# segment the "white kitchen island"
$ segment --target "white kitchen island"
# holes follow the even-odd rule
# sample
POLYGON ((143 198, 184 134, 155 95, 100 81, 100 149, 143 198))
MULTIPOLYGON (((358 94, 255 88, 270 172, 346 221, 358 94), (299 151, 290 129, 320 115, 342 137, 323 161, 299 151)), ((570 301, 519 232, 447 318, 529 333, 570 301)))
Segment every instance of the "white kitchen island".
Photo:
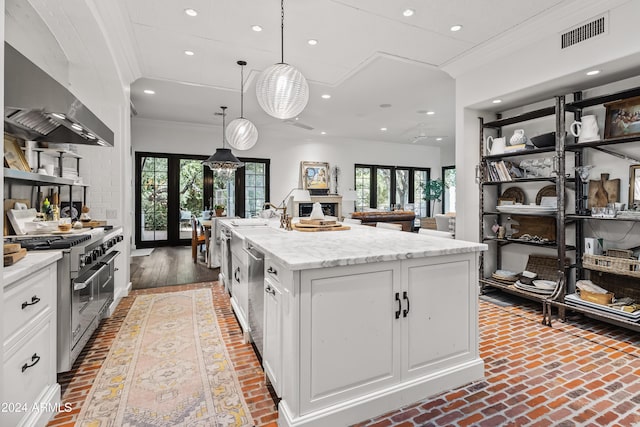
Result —
POLYGON ((478 348, 478 251, 485 250, 487 245, 354 225, 350 230, 327 232, 286 231, 269 227, 252 227, 234 226, 227 220, 226 225, 245 240, 243 244, 264 253, 264 339, 263 366, 281 400, 279 404, 279 426, 338 426, 349 425, 482 378, 484 371, 478 348))

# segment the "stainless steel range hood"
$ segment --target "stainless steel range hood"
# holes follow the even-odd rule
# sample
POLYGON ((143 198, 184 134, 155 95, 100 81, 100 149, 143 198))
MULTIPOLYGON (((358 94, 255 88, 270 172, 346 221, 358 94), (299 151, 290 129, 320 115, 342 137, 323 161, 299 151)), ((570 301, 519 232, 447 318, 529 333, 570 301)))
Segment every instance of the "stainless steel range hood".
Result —
POLYGON ((114 146, 114 133, 81 102, 63 86, 15 49, 5 42, 5 81, 4 119, 6 132, 27 140, 60 143, 91 145, 114 146))

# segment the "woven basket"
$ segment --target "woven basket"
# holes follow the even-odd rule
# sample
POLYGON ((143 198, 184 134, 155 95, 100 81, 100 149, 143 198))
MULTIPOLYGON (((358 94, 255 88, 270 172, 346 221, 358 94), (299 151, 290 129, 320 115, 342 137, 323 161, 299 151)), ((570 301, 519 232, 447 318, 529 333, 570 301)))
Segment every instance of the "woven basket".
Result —
POLYGON ((632 259, 633 253, 634 252, 630 250, 618 249, 607 249, 605 253, 606 256, 619 258, 632 259))
POLYGON ((590 280, 599 286, 614 294, 616 298, 630 297, 636 301, 640 302, 640 278, 636 278, 604 272, 596 271, 590 271, 588 275, 590 280))
MULTIPOLYGON (((530 254, 527 263, 525 270, 536 273, 537 275, 536 279, 558 281, 560 273, 558 269, 558 258, 553 256, 530 254)), ((569 265, 570 261, 567 257, 565 260, 565 265, 569 265)))
POLYGON ((437 229, 435 217, 426 217, 424 218, 420 218, 420 227, 422 228, 435 230, 437 229))
POLYGON ((592 270, 607 272, 633 277, 640 277, 640 262, 639 260, 597 255, 583 254, 583 267, 592 270))

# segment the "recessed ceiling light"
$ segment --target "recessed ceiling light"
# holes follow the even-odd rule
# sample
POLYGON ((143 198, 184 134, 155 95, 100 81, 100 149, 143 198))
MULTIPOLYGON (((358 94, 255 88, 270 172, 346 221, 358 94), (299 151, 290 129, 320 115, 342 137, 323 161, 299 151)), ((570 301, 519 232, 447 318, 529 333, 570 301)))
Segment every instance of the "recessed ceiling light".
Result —
POLYGON ((143 91, 145 92, 143 93, 151 95, 155 94, 155 92, 156 91, 147 89, 143 91))
POLYGON ((494 99, 492 102, 492 103, 497 104, 501 103, 503 101, 500 99, 494 99))
POLYGON ((326 135, 326 132, 324 131, 321 132, 322 135, 326 135))
POLYGON ((184 10, 184 12, 185 14, 191 17, 194 17, 198 15, 198 13, 195 9, 189 8, 188 8, 184 10))
POLYGON ((436 141, 442 141, 443 138, 442 137, 438 137, 437 139, 436 137, 436 141))
POLYGON ((586 75, 591 76, 596 75, 600 73, 600 70, 591 70, 587 72, 586 71, 586 75))
POLYGON ((184 53, 185 55, 189 56, 193 56, 195 53, 194 52, 189 50, 185 50, 184 53))
POLYGON ((433 115, 436 113, 433 111, 428 111, 427 110, 426 115, 433 115))
POLYGON ((329 94, 324 94, 320 96, 324 99, 330 99, 331 97, 331 95, 329 94))
POLYGON ((254 25, 251 27, 254 32, 261 32, 263 28, 261 26, 257 25, 254 25))
POLYGON ((388 103, 383 103, 385 104, 380 104, 379 107, 382 108, 390 108, 392 105, 388 103))
POLYGON ((309 39, 307 43, 312 46, 314 46, 318 44, 318 41, 314 39, 309 39))
POLYGON ((385 127, 381 127, 380 130, 383 131, 387 131, 387 128, 385 127))
POLYGON ((459 31, 463 28, 462 25, 454 25, 450 27, 450 31, 455 32, 459 31))
POLYGON ((405 9, 403 12, 403 16, 408 17, 413 16, 415 12, 413 9, 405 9))

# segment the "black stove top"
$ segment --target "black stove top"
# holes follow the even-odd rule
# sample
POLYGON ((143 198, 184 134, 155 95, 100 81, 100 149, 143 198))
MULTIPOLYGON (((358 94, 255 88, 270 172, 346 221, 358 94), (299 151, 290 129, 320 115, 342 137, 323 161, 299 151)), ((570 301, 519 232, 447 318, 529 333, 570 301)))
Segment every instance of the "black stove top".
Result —
POLYGON ((67 249, 91 239, 91 235, 87 234, 78 234, 80 235, 68 236, 48 236, 32 237, 18 240, 22 247, 29 250, 67 249))

